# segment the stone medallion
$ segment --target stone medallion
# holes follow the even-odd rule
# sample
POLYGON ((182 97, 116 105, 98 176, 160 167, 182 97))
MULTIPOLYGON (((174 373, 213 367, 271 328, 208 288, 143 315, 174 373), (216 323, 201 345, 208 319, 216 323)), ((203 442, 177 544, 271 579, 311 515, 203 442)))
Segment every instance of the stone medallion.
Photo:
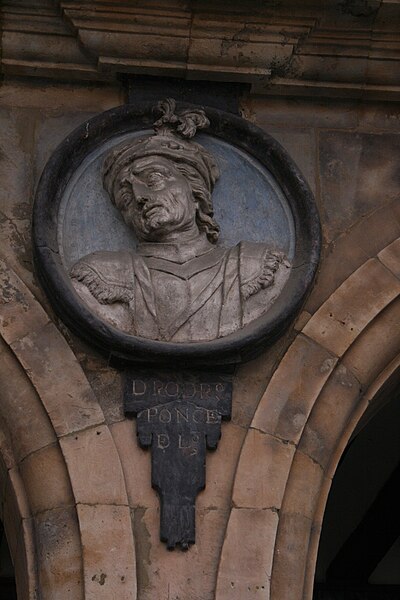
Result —
POLYGON ((251 358, 280 335, 298 311, 312 282, 319 256, 320 240, 319 222, 312 195, 293 162, 275 140, 241 118, 213 109, 178 104, 169 98, 153 106, 126 106, 108 111, 79 127, 61 144, 45 168, 37 192, 33 224, 35 256, 40 278, 57 312, 74 331, 105 352, 129 361, 166 366, 177 363, 191 367, 235 363, 251 358))

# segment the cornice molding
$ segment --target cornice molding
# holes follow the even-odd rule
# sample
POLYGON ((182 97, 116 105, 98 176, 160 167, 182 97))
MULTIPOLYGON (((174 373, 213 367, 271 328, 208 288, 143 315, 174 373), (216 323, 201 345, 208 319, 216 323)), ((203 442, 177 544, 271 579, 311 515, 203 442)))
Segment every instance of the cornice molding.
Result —
POLYGON ((117 0, 101 1, 16 0, 3 3, 2 71, 5 76, 36 76, 64 80, 112 82, 122 73, 167 76, 196 80, 243 82, 251 84, 254 94, 299 94, 344 97, 382 97, 387 93, 389 100, 400 98, 400 0, 305 0, 300 3, 289 0, 281 2, 245 3, 233 2, 228 8, 220 1, 182 2, 178 0, 138 1, 125 2, 117 0))

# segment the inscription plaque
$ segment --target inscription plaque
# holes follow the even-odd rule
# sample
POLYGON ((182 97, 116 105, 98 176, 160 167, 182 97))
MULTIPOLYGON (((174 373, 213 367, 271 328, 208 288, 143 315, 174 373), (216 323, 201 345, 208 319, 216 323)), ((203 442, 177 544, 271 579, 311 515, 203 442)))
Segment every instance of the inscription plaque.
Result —
POLYGON ((137 417, 137 434, 140 445, 145 448, 150 447, 152 455, 152 486, 159 493, 161 507, 160 524, 160 537, 171 550, 178 544, 184 550, 195 542, 195 506, 196 496, 205 486, 206 449, 216 449, 221 433, 221 419, 230 419, 231 409, 232 385, 231 377, 218 374, 186 372, 181 374, 162 373, 140 372, 126 369, 124 387, 124 407, 126 413, 134 413, 137 417))

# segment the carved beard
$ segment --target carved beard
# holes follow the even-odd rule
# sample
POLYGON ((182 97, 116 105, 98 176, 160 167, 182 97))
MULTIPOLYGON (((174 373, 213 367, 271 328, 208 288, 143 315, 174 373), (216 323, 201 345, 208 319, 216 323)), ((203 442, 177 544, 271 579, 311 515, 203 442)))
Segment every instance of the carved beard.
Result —
POLYGON ((174 214, 176 211, 176 202, 174 194, 169 191, 165 190, 161 193, 151 195, 144 205, 141 211, 141 219, 146 229, 151 230, 159 229, 162 225, 174 220, 174 214))
POLYGON ((183 210, 182 201, 178 199, 178 195, 183 192, 165 190, 157 192, 153 192, 147 195, 145 200, 138 200, 137 202, 139 217, 139 229, 147 235, 157 232, 162 232, 165 228, 169 229, 170 224, 176 226, 180 224, 185 215, 183 210))

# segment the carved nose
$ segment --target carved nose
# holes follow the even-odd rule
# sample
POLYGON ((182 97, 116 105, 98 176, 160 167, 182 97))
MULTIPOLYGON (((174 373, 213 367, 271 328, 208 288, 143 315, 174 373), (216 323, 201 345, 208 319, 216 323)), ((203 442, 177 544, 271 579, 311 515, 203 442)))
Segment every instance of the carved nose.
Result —
POLYGON ((141 209, 149 200, 149 198, 147 197, 142 196, 138 198, 138 204, 141 209))

